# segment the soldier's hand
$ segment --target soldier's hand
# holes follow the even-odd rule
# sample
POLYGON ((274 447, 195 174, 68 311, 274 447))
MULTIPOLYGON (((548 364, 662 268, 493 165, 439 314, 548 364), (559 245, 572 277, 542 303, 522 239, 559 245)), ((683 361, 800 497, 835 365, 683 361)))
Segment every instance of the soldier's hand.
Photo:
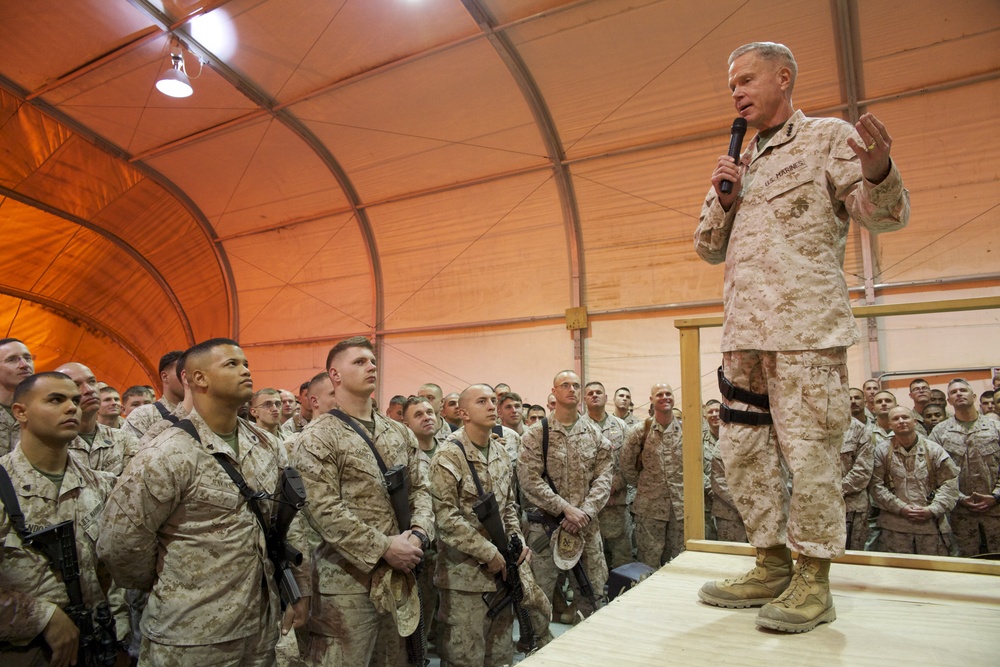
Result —
POLYGON ((886 178, 890 170, 890 151, 892 139, 885 127, 874 115, 867 113, 861 116, 855 127, 864 144, 859 146, 852 137, 847 139, 847 143, 859 158, 864 178, 872 183, 877 184, 886 178))
POLYGON ((975 492, 968 498, 969 502, 963 503, 971 509, 978 512, 986 512, 998 503, 992 495, 975 492))
POLYGON ((79 629, 62 609, 57 608, 43 630, 42 635, 52 652, 52 657, 49 663, 50 667, 64 667, 77 664, 77 657, 79 638, 79 629))
POLYGON ((744 169, 740 166, 728 155, 722 155, 719 159, 711 180, 720 204, 725 211, 729 211, 739 194, 742 186, 742 177, 744 169), (721 185, 723 181, 729 181, 733 183, 732 191, 728 194, 721 193, 721 185))
POLYGON ((308 597, 302 597, 297 603, 286 607, 283 618, 281 628, 282 635, 287 635, 291 629, 297 629, 303 627, 308 619, 310 598, 308 597))
POLYGON ((402 533, 393 537, 390 542, 389 546, 383 555, 384 560, 394 569, 404 572, 409 572, 418 565, 423 556, 423 551, 418 547, 413 545, 408 538, 411 536, 411 530, 407 530, 402 533))
POLYGON ((579 509, 569 505, 562 510, 565 517, 560 525, 571 534, 577 534, 589 524, 590 518, 586 513, 579 509))
POLYGON ((498 552, 490 562, 486 563, 486 567, 489 573, 494 575, 499 573, 504 581, 506 581, 506 562, 502 554, 498 552))
POLYGON ((519 566, 523 563, 527 563, 530 564, 532 556, 532 552, 530 548, 526 545, 524 545, 517 561, 517 565, 519 566))

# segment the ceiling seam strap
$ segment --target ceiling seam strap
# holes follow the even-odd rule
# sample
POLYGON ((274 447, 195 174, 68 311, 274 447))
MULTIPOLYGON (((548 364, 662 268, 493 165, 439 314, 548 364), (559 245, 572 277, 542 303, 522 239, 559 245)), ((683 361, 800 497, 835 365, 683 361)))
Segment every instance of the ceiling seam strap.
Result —
POLYGON ((194 345, 194 338, 191 325, 178 298, 162 274, 137 250, 122 238, 103 228, 85 219, 8 188, 0 184, 0 194, 23 204, 50 214, 77 225, 97 234, 123 251, 143 268, 153 279, 170 301, 176 310, 186 336, 190 344, 194 345))
MULTIPOLYGON (((361 199, 349 177, 333 155, 305 125, 285 109, 277 109, 274 101, 248 79, 234 70, 194 39, 185 27, 179 27, 172 31, 179 35, 189 49, 208 64, 226 81, 269 115, 279 121, 302 140, 320 159, 334 177, 351 206, 366 245, 372 274, 373 310, 373 331, 382 314, 382 299, 383 289, 382 270, 373 229, 367 214, 361 206, 361 199)), ((168 17, 146 0, 128 0, 164 29, 169 30, 172 25, 168 17)))
POLYGON ((126 337, 115 330, 101 323, 70 305, 60 301, 5 285, 0 285, 0 293, 29 302, 35 303, 78 320, 115 342, 140 365, 150 378, 159 377, 153 366, 145 359, 143 354, 133 347, 126 337))
MULTIPOLYGON (((132 163, 128 152, 94 132, 74 119, 38 97, 25 103, 63 125, 75 134, 104 152, 126 163, 130 163, 132 167, 173 196, 196 222, 204 235, 220 267, 224 283, 226 287, 227 306, 229 313, 232 335, 235 335, 239 312, 235 291, 235 281, 225 251, 214 242, 216 236, 207 219, 198 207, 170 180, 144 163, 132 163)), ((0 87, 21 100, 25 100, 27 93, 16 84, 0 75, 0 87)))
MULTIPOLYGON (((516 48, 506 34, 495 29, 497 22, 479 0, 461 0, 507 68, 522 94, 532 114, 551 161, 561 205, 566 233, 571 283, 571 305, 576 308, 585 304, 585 265, 583 252, 582 233, 577 200, 568 166, 564 162, 565 155, 555 124, 538 86, 516 48)), ((584 365, 582 342, 579 338, 574 338, 580 347, 577 351, 580 367, 584 365)))

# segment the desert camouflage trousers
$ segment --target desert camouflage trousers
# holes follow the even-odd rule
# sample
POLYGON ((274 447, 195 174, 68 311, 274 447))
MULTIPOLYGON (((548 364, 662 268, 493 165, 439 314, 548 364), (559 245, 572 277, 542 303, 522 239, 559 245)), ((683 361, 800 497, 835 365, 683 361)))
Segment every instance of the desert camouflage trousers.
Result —
POLYGON ((957 509, 951 513, 951 526, 958 549, 958 555, 968 557, 978 555, 980 551, 981 534, 985 536, 986 548, 986 553, 1000 553, 1000 516, 976 513, 962 509, 957 509))
POLYGON ((630 535, 632 526, 627 505, 621 505, 607 506, 599 512, 600 531, 604 544, 604 551, 609 571, 623 565, 633 561, 630 535))
POLYGON ((444 589, 440 591, 438 619, 438 649, 442 667, 496 667, 513 663, 514 649, 512 635, 513 614, 512 606, 508 606, 492 620, 486 616, 487 608, 480 592, 465 592, 444 589))
POLYGON ((742 521, 726 519, 716 517, 717 539, 721 541, 740 542, 748 542, 747 534, 742 521))
MULTIPOLYGON (((801 553, 815 558, 830 559, 843 554, 846 538, 846 509, 842 494, 839 456, 844 434, 850 418, 845 347, 822 350, 771 352, 750 350, 726 352, 723 356, 724 374, 736 386, 769 397, 773 426, 753 426, 734 423, 722 424, 719 443, 732 498, 744 521, 750 544, 761 548, 784 544, 801 553), (794 482, 790 498, 781 464, 783 458, 794 482)), ((734 410, 759 411, 743 403, 725 401, 734 410)))
POLYGON ((949 556, 950 547, 946 543, 950 536, 947 534, 943 535, 939 533, 908 533, 881 528, 878 550, 891 553, 931 555, 940 556, 949 556))
MULTIPOLYGON (((541 525, 532 523, 525 537, 529 545, 546 544, 533 555, 531 566, 534 579, 548 603, 548 614, 545 609, 530 608, 532 621, 540 638, 539 646, 543 645, 552 638, 547 629, 557 580, 562 572, 554 563, 551 546, 544 537, 544 530, 541 525), (544 633, 537 629, 543 627, 544 633)), ((608 571, 603 552, 603 547, 600 531, 596 531, 587 537, 580 560, 596 598, 600 601, 608 576, 608 571)), ((574 606, 587 618, 597 609, 580 591, 576 578, 571 572, 567 572, 566 576, 574 593, 574 606)))
POLYGON ((639 515, 635 516, 635 526, 639 560, 652 568, 657 569, 671 560, 684 550, 684 525, 683 518, 677 518, 671 508, 671 517, 669 521, 665 521, 639 515))
POLYGON ((846 548, 852 550, 864 550, 869 534, 868 516, 869 512, 867 509, 860 511, 846 512, 846 524, 848 531, 846 548))
POLYGON ((307 624, 308 632, 308 648, 301 656, 305 664, 315 667, 394 667, 404 665, 406 660, 404 641, 399 635, 395 622, 390 614, 381 614, 377 612, 368 594, 325 595, 314 591, 311 601, 311 615, 307 624))

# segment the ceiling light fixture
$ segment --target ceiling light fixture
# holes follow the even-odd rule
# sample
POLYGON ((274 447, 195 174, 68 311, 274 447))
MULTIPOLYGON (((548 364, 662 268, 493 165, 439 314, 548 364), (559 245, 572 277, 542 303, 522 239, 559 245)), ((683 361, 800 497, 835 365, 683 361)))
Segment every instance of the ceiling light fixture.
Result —
POLYGON ((160 76, 155 85, 160 92, 170 97, 179 98, 189 97, 194 91, 186 71, 182 50, 179 44, 176 44, 176 53, 173 48, 170 55, 171 61, 171 67, 160 76))

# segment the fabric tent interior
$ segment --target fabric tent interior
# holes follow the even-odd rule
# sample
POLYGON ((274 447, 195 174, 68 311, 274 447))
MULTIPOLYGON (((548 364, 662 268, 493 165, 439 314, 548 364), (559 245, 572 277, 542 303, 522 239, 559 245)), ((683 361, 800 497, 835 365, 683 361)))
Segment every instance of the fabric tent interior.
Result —
MULTIPOLYGON (((852 119, 869 110, 885 122, 913 205, 909 227, 880 239, 852 227, 844 266, 855 304, 998 295, 1000 236, 1000 132, 1000 4, 992 0, 828 0, 373 0, 37 0, 0 3, 0 220, 6 241, 0 251, 0 326, 26 342, 43 370, 70 359, 89 363, 99 378, 117 387, 154 382, 159 355, 213 336, 236 337, 247 351, 257 386, 295 387, 321 369, 331 343, 350 334, 375 337, 381 362, 380 403, 431 380, 451 392, 477 381, 507 382, 531 402, 545 402, 554 372, 571 367, 609 387, 630 386, 640 408, 652 382, 679 382, 678 336, 673 319, 721 312, 722 268, 703 263, 693 252, 692 236, 715 160, 725 149, 734 112, 727 85, 726 57, 738 45, 759 39, 787 43, 800 63, 793 101, 808 114, 852 119), (154 86, 180 52, 195 92, 185 99, 169 98, 154 86), (582 306, 589 313, 587 329, 568 331, 565 310, 582 306)), ((982 387, 996 358, 996 310, 878 320, 873 343, 851 349, 851 379, 886 372, 961 368, 982 387)), ((718 330, 705 331, 702 368, 718 365, 718 330)), ((705 397, 717 395, 710 371, 703 377, 705 397)))

